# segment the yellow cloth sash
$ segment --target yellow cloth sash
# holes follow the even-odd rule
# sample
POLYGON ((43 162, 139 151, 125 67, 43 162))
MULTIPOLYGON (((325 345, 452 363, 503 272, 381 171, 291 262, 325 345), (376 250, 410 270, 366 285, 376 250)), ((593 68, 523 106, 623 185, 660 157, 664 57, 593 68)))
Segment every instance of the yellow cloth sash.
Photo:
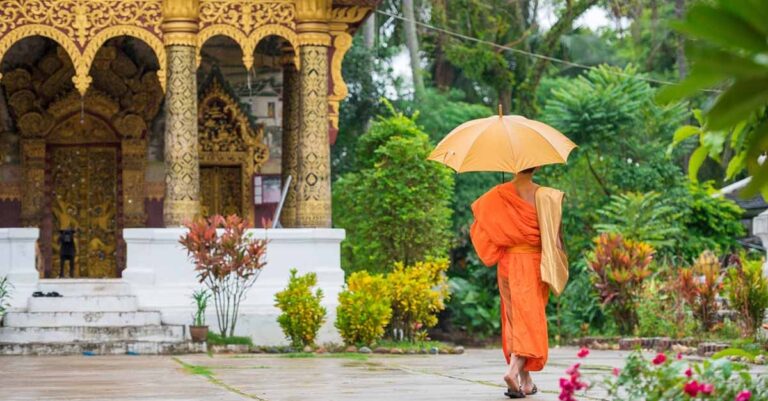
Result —
POLYGON ((565 251, 559 244, 559 237, 562 215, 562 204, 564 193, 555 189, 545 187, 541 187, 536 192, 535 200, 542 245, 541 250, 541 278, 543 282, 547 283, 552 291, 559 296, 564 289, 569 276, 567 255, 565 251))
POLYGON ((516 254, 533 254, 542 252, 542 248, 540 247, 528 245, 518 245, 511 247, 507 248, 507 253, 516 254))

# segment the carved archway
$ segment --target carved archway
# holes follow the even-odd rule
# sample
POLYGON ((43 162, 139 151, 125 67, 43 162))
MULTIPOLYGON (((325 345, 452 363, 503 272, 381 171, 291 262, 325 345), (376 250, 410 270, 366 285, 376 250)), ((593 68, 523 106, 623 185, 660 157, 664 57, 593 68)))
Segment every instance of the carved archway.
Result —
POLYGON ((264 143, 264 127, 255 122, 245 107, 238 102, 238 98, 228 85, 218 69, 215 67, 199 88, 198 115, 198 141, 201 172, 201 190, 203 214, 226 213, 231 210, 233 205, 215 211, 222 203, 214 197, 221 196, 221 191, 205 187, 217 185, 208 182, 207 174, 225 174, 227 186, 238 185, 240 194, 239 214, 253 222, 254 215, 252 179, 269 156, 269 149, 264 143), (207 172, 208 168, 223 168, 230 167, 235 169, 213 171, 207 172), (231 175, 239 173, 239 180, 231 175))

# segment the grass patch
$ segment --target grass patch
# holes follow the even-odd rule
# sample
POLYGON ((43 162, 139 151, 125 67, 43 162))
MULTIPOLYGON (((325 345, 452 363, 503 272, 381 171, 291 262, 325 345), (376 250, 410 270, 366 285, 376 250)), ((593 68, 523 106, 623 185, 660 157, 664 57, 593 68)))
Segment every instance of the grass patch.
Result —
POLYGON ((324 354, 306 353, 302 352, 300 353, 296 353, 280 354, 280 357, 285 358, 329 358, 346 359, 360 361, 367 361, 369 355, 357 353, 334 353, 324 354))
POLYGON ((211 332, 208 332, 207 341, 209 345, 244 345, 253 346, 252 338, 248 337, 237 336, 223 337, 219 334, 211 332))
POLYGON ((214 375, 210 368, 205 366, 199 365, 194 365, 184 362, 177 358, 173 358, 176 362, 180 364, 185 371, 190 374, 203 376, 210 379, 214 375))
POLYGON ((407 351, 411 350, 415 351, 419 351, 423 349, 429 350, 434 347, 441 349, 450 347, 448 344, 437 341, 414 341, 416 342, 403 341, 383 340, 376 344, 376 348, 380 347, 391 348, 398 348, 407 351))

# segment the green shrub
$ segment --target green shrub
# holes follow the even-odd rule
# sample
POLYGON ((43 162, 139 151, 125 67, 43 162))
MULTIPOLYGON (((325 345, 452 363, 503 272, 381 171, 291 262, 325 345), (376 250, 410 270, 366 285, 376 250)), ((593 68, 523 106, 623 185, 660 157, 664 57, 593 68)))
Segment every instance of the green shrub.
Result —
POLYGON ((461 277, 451 277, 448 281, 451 291, 451 298, 448 307, 451 312, 451 322, 466 332, 483 338, 497 335, 500 329, 500 299, 498 291, 490 291, 477 283, 461 277))
POLYGON ((317 334, 325 320, 326 310, 321 304, 323 293, 319 288, 312 294, 312 289, 317 283, 317 275, 313 272, 298 277, 296 269, 291 269, 288 287, 275 295, 276 305, 283 312, 277 319, 286 337, 294 347, 314 346, 317 334))
POLYGON ((562 295, 558 297, 551 295, 547 308, 547 315, 549 323, 549 333, 554 342, 561 343, 568 339, 588 335, 606 335, 616 331, 612 321, 603 310, 602 303, 597 290, 592 283, 589 270, 584 259, 574 261, 571 266, 569 281, 562 295))
POLYGON ((692 267, 678 269, 676 288, 691 309, 703 332, 709 332, 714 326, 718 308, 717 297, 722 287, 720 262, 714 253, 706 251, 701 254, 692 267))
POLYGON ((638 323, 637 334, 644 337, 651 337, 664 336, 676 338, 682 338, 695 334, 696 323, 692 316, 684 307, 672 287, 673 283, 666 283, 654 278, 644 281, 643 289, 637 305, 638 323))
POLYGON ((728 269, 725 280, 725 288, 731 307, 738 311, 746 336, 753 336, 758 332, 765 316, 765 311, 768 306, 768 280, 763 275, 762 271, 763 261, 750 261, 744 257, 728 269))
POLYGON ((219 334, 209 331, 207 335, 207 343, 210 345, 246 345, 253 346, 253 343, 251 337, 239 336, 230 336, 224 337, 219 334))
POLYGON ((675 209, 661 202, 660 193, 650 192, 643 194, 630 192, 612 196, 610 203, 598 210, 598 214, 601 218, 601 223, 594 226, 600 232, 619 233, 627 240, 640 241, 647 243, 657 250, 663 248, 675 246, 674 238, 680 234, 680 228, 673 223, 679 216, 675 209))
POLYGON ((359 170, 342 175, 333 186, 334 222, 338 226, 346 229, 347 237, 342 244, 342 265, 347 273, 356 270, 365 270, 371 272, 389 272, 396 261, 408 265, 432 256, 439 257, 447 254, 450 248, 451 230, 451 215, 450 202, 453 191, 453 176, 448 168, 426 159, 432 149, 428 136, 418 128, 413 119, 393 111, 393 117, 381 118, 358 141, 359 170))
POLYGON ((396 263, 394 271, 387 275, 386 279, 389 285, 393 312, 391 326, 394 330, 395 338, 401 337, 408 340, 413 340, 422 335, 425 329, 436 325, 438 321, 436 314, 445 308, 445 301, 449 295, 447 280, 445 272, 448 268, 448 261, 444 259, 430 259, 407 266, 402 263, 396 263))
POLYGON ((339 304, 337 308, 337 316, 335 326, 346 344, 355 345, 370 345, 379 340, 383 336, 392 316, 392 310, 388 284, 382 275, 371 275, 366 272, 362 271, 353 273, 347 278, 346 287, 339 295, 339 304))

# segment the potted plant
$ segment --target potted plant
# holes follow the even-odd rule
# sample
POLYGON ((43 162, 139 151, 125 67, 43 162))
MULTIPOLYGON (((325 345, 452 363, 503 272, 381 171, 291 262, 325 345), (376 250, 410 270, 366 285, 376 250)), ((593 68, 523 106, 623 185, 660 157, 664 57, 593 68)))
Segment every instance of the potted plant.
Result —
POLYGON ((193 316, 193 323, 190 327, 190 334, 193 342, 201 342, 206 341, 208 332, 208 326, 206 325, 205 314, 211 294, 205 289, 199 289, 193 293, 192 297, 196 305, 196 311, 193 316))
POLYGON ((9 280, 5 277, 0 277, 0 326, 4 315, 9 305, 8 299, 10 298, 11 292, 13 286, 9 280))

